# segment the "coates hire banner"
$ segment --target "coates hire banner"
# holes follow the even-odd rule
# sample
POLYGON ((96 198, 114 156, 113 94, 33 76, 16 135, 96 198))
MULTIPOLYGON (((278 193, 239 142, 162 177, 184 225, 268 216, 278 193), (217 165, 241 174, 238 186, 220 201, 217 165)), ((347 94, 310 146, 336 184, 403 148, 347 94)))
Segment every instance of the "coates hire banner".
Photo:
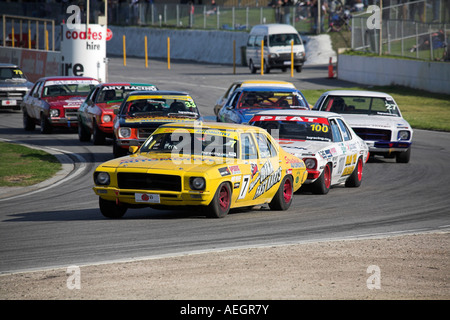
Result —
POLYGON ((88 30, 86 31, 86 24, 81 24, 76 28, 70 29, 67 24, 62 24, 63 33, 61 45, 62 60, 61 63, 61 74, 65 76, 86 76, 96 78, 101 82, 105 82, 106 72, 105 62, 106 60, 106 36, 107 38, 106 26, 91 24, 88 25, 88 30))

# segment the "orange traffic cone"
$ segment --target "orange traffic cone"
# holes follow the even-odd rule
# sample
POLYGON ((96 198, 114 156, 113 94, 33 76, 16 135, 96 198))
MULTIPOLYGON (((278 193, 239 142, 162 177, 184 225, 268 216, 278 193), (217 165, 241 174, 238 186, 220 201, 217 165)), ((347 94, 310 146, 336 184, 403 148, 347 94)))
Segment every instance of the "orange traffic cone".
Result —
POLYGON ((331 56, 329 60, 328 73, 328 78, 334 78, 334 73, 332 61, 332 57, 331 56))

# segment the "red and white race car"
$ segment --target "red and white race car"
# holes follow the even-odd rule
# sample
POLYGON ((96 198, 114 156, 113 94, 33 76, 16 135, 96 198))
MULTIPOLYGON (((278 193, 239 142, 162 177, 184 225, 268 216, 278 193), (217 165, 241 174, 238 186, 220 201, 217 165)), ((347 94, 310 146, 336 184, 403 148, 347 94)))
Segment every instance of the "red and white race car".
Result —
POLYGON ((155 91, 159 89, 152 84, 130 83, 121 83, 103 83, 96 86, 89 94, 86 99, 81 105, 78 111, 78 133, 80 141, 91 141, 91 134, 93 138, 93 143, 97 145, 104 144, 106 138, 113 138, 113 122, 115 118, 115 110, 119 109, 121 104, 124 99, 130 92, 146 90, 147 91, 155 91))
POLYGON ((275 138, 284 150, 303 160, 306 166, 308 174, 305 184, 310 184, 313 193, 320 194, 326 194, 332 185, 344 183, 348 187, 359 187, 362 181, 363 167, 369 156, 368 147, 364 141, 354 132, 341 115, 334 113, 305 110, 268 110, 257 114, 250 120, 249 124, 264 128, 275 138))
POLYGON ((77 118, 77 112, 80 106, 88 94, 100 81, 90 77, 68 76, 59 76, 57 77, 48 77, 40 78, 34 85, 30 92, 26 95, 22 104, 23 120, 23 125, 25 130, 30 131, 34 130, 36 124, 40 125, 40 129, 41 133, 51 133, 54 127, 76 128, 78 123, 77 118))

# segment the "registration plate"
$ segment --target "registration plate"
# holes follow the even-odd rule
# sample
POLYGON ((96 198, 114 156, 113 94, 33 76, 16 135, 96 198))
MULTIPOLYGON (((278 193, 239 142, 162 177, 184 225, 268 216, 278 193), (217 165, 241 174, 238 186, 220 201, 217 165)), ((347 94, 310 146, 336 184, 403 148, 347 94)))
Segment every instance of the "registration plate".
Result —
POLYGON ((291 65, 291 61, 284 61, 284 63, 283 61, 284 65, 291 65))
POLYGON ((15 106, 17 105, 17 101, 15 100, 2 100, 2 105, 7 106, 15 106))
POLYGON ((145 203, 160 203, 160 198, 159 194, 138 193, 135 193, 135 200, 136 202, 145 203))

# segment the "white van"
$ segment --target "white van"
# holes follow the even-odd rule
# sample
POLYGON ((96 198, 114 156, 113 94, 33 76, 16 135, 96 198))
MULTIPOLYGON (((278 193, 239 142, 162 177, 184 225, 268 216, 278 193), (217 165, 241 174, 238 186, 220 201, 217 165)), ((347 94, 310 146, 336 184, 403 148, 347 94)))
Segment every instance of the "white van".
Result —
POLYGON ((294 40, 293 52, 294 50, 294 67, 297 72, 301 72, 302 67, 306 59, 304 44, 300 36, 297 31, 293 26, 285 24, 265 24, 263 25, 257 25, 252 28, 249 34, 246 49, 246 57, 247 63, 252 73, 256 73, 257 69, 261 69, 261 42, 264 41, 264 73, 269 73, 270 69, 277 68, 285 71, 291 67, 291 41, 294 40))

